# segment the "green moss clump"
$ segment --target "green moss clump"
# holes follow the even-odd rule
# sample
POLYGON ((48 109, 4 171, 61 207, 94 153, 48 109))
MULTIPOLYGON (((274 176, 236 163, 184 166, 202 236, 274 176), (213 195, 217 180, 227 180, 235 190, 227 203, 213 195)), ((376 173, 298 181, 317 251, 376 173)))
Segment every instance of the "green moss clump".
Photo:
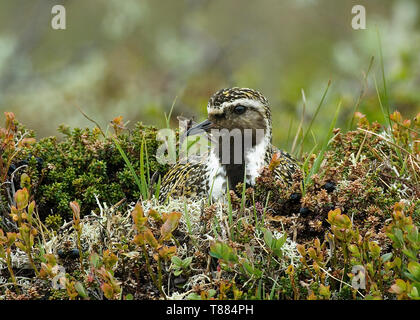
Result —
POLYGON ((53 214, 55 215, 48 215, 50 216, 46 217, 45 222, 46 225, 53 230, 58 230, 59 228, 62 224, 63 220, 61 216, 57 214, 53 214))
MULTIPOLYGON (((44 138, 37 142, 20 155, 21 160, 30 155, 32 156, 27 161, 28 167, 26 171, 33 182, 35 199, 37 203, 41 219, 45 220, 52 228, 56 228, 61 222, 60 217, 68 221, 72 216, 69 205, 70 201, 78 201, 82 209, 82 216, 98 209, 95 194, 101 202, 115 203, 125 198, 128 202, 138 200, 140 194, 134 178, 128 167, 111 138, 104 138, 98 128, 90 129, 83 129, 75 128, 71 130, 67 127, 60 127, 59 130, 65 137, 60 141, 55 137, 44 138)), ((142 140, 144 139, 147 153, 148 166, 151 174, 156 173, 162 175, 167 171, 168 167, 157 162, 155 156, 159 143, 156 139, 157 128, 137 123, 134 130, 125 130, 119 133, 117 137, 118 141, 138 175, 140 176, 140 153, 142 140)))

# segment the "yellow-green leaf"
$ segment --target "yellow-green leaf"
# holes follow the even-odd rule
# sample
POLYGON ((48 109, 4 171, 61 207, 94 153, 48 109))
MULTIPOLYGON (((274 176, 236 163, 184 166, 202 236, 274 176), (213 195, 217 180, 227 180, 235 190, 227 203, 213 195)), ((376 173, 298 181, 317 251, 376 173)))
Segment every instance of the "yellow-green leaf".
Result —
POLYGON ((24 209, 28 204, 29 198, 29 194, 26 188, 25 188, 18 190, 15 194, 15 201, 17 205, 17 208, 20 210, 24 209))
POLYGON ((168 215, 168 216, 165 222, 162 226, 160 230, 161 232, 161 239, 162 241, 171 239, 170 238, 172 233, 177 227, 182 214, 179 212, 173 212, 168 215))

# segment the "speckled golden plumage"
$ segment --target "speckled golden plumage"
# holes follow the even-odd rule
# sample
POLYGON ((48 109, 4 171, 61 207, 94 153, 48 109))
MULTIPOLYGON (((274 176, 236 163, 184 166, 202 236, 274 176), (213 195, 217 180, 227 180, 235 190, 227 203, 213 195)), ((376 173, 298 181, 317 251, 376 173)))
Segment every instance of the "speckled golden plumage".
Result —
MULTIPOLYGON (((278 165, 274 171, 276 178, 291 184, 293 171, 298 167, 295 160, 287 153, 278 149, 271 144, 271 113, 267 99, 260 93, 252 89, 235 87, 221 90, 215 93, 210 99, 207 108, 210 118, 196 127, 206 128, 231 129, 236 128, 243 129, 264 128, 264 148, 260 151, 261 160, 258 167, 268 165, 272 159, 274 154, 278 153, 277 159, 278 165), (239 105, 242 109, 238 110, 239 105)), ((207 197, 213 192, 214 180, 218 181, 220 190, 227 190, 225 180, 237 182, 238 175, 242 174, 242 182, 245 171, 248 166, 247 160, 244 160, 245 165, 221 166, 222 175, 212 173, 212 160, 208 156, 203 158, 198 162, 178 163, 172 167, 162 179, 160 200, 164 201, 169 197, 207 197), (236 170, 236 179, 230 180, 235 170, 236 170)), ((250 172, 246 171, 246 176, 251 185, 255 179, 250 172)), ((229 184, 230 190, 236 187, 229 184)))

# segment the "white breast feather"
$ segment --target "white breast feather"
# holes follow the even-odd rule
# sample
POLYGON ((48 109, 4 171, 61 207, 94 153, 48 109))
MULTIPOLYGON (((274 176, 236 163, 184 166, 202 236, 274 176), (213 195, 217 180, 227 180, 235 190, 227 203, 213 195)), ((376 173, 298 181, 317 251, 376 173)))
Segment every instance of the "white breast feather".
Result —
POLYGON ((269 142, 268 137, 264 137, 264 138, 259 144, 252 148, 250 152, 247 153, 246 158, 246 165, 247 183, 253 185, 255 184, 255 180, 259 175, 261 170, 265 165, 265 155, 267 146, 269 142))
POLYGON ((216 155, 212 152, 210 152, 208 163, 209 177, 208 182, 209 184, 208 189, 211 193, 211 197, 216 200, 220 198, 225 194, 227 186, 226 185, 226 170, 224 166, 222 166, 219 160, 216 155))

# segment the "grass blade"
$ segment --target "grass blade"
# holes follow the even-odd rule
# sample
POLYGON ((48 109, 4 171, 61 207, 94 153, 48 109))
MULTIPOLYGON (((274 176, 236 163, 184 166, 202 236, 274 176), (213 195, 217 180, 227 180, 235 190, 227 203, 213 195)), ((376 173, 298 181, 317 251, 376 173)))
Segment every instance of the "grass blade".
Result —
POLYGON ((321 99, 320 103, 319 103, 315 112, 305 133, 301 142, 302 146, 303 145, 309 132, 311 131, 311 126, 312 128, 313 123, 319 112, 321 107, 323 104, 327 94, 332 82, 329 80, 326 88, 321 99))
POLYGON ((129 169, 137 185, 140 192, 141 192, 142 188, 141 182, 132 165, 126 154, 117 140, 114 136, 111 136, 111 140, 112 139, 121 155, 129 169))
POLYGON ((324 141, 319 154, 315 160, 313 165, 309 173, 305 179, 303 189, 303 196, 305 193, 306 189, 311 181, 312 181, 312 176, 318 172, 320 167, 326 151, 328 147, 330 139, 331 139, 334 128, 337 121, 338 115, 341 108, 341 100, 338 105, 333 119, 330 125, 327 136, 324 141))

